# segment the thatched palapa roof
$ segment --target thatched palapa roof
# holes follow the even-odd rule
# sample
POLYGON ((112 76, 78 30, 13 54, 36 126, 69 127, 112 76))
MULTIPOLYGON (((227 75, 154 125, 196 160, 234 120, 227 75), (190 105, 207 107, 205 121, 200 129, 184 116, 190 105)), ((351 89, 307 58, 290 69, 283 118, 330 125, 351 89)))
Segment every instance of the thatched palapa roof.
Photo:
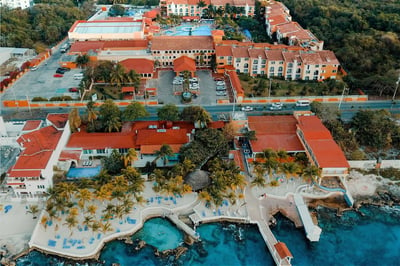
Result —
POLYGON ((205 171, 198 169, 195 170, 187 175, 184 179, 184 182, 192 187, 193 191, 196 191, 201 189, 207 187, 210 183, 209 173, 205 171))

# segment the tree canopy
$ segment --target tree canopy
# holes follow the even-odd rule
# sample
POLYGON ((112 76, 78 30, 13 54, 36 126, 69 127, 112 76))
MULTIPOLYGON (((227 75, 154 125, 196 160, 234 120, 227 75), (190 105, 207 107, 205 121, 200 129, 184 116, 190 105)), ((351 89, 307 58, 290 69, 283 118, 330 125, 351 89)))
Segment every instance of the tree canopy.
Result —
POLYGON ((345 78, 351 89, 361 88, 367 90, 371 94, 392 94, 399 74, 394 71, 400 67, 400 5, 394 1, 388 1, 383 4, 379 1, 369 0, 359 1, 315 0, 298 1, 294 0, 285 0, 281 1, 290 9, 294 21, 298 22, 305 28, 309 30, 325 43, 325 49, 333 50, 344 68, 350 74, 345 78))
POLYGON ((166 104, 157 111, 158 120, 163 121, 178 121, 180 117, 178 116, 180 115, 179 110, 177 106, 173 104, 166 104))
POLYGON ((138 119, 139 118, 145 117, 149 115, 149 114, 143 105, 138 102, 131 102, 122 113, 122 120, 125 121, 133 121, 138 119))

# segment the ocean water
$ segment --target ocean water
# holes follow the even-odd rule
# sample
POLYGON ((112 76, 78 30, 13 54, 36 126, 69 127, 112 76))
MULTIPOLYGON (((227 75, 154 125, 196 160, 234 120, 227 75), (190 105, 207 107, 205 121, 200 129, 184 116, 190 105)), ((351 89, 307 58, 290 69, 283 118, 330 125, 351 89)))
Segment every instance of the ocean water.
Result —
MULTIPOLYGON (((183 244, 183 235, 167 220, 156 218, 146 222, 142 230, 133 235, 134 245, 129 245, 119 241, 114 241, 107 244, 103 250, 99 262, 86 262, 79 265, 111 265, 116 262, 122 265, 161 265, 203 265, 252 266, 262 265, 264 266, 275 265, 264 242, 255 225, 243 225, 228 223, 214 223, 201 225, 197 229, 202 241, 191 246, 183 244), (158 257, 154 255, 155 248, 151 245, 158 246, 160 250, 184 246, 189 249, 177 261, 174 256, 158 257), (149 244, 139 251, 134 248, 140 239, 149 244)), ((316 243, 310 243, 305 237, 303 229, 296 229, 292 223, 282 216, 277 216, 277 226, 272 229, 277 239, 286 243, 294 257, 291 264, 305 266, 359 266, 395 266, 400 265, 400 207, 390 208, 365 207, 360 210, 364 215, 354 212, 345 212, 342 217, 336 217, 336 213, 328 209, 322 208, 318 209, 320 226, 323 230, 320 241, 316 243)), ((47 256, 35 251, 17 261, 17 265, 69 265, 63 259, 52 256, 47 256)))

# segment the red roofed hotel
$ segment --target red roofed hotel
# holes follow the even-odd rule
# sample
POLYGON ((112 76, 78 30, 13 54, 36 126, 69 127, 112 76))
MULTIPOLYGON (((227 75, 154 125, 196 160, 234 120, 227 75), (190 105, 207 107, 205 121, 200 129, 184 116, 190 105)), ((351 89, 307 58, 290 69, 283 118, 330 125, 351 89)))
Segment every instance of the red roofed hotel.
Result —
POLYGON ((334 140, 329 131, 324 126, 319 118, 315 116, 298 116, 297 132, 299 139, 305 148, 306 153, 312 163, 322 170, 321 176, 336 176, 343 177, 348 174, 348 168, 350 167, 345 157, 343 152, 334 140))
POLYGON ((310 162, 318 167, 322 170, 321 176, 334 176, 343 177, 347 176, 349 165, 345 157, 343 152, 333 139, 330 133, 322 123, 318 117, 313 115, 300 115, 296 114, 293 116, 266 116, 248 117, 248 128, 256 132, 256 140, 251 140, 250 145, 255 159, 255 154, 260 153, 264 150, 269 148, 275 150, 284 150, 290 153, 305 152, 309 158, 310 162))
POLYGON ((49 125, 22 135, 17 140, 22 150, 14 166, 8 171, 6 179, 8 185, 13 191, 16 198, 33 198, 42 197, 49 187, 53 186, 53 178, 54 172, 53 168, 57 163, 59 157, 70 135, 69 125, 64 114, 49 114, 46 120, 49 125))

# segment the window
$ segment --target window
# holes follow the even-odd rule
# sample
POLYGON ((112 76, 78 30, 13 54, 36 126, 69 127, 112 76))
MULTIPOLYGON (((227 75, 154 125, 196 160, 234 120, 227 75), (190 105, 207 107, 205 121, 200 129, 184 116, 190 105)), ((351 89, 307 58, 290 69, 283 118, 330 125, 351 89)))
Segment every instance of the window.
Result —
POLYGON ((224 59, 224 57, 222 56, 220 56, 220 59, 224 59))
POLYGON ((128 148, 120 148, 119 151, 119 153, 123 154, 128 152, 128 148))
POLYGON ((282 72, 283 71, 283 67, 279 67, 278 70, 278 72, 282 72))
POLYGON ((274 67, 271 67, 270 70, 270 72, 274 72, 274 67))
POLYGON ((239 59, 238 57, 236 60, 237 63, 240 63, 241 61, 240 57, 239 59))
POLYGON ((288 66, 289 68, 293 67, 293 63, 289 63, 288 66))
POLYGON ((283 61, 280 61, 279 64, 282 65, 283 63, 283 61))
POLYGON ((91 154, 94 152, 91 150, 83 150, 83 154, 91 154))
POLYGON ((266 59, 262 59, 261 63, 264 64, 266 64, 266 59))
POLYGON ((310 74, 310 70, 308 70, 307 69, 306 74, 310 74))
POLYGON ((272 61, 271 64, 275 64, 275 61, 272 61))
POLYGON ((98 149, 96 150, 97 154, 105 154, 105 149, 98 149))
POLYGON ((256 64, 258 64, 258 60, 256 58, 253 63, 256 64))
POLYGON ((254 71, 251 73, 256 74, 257 74, 257 71, 252 70, 254 71))
POLYGON ((244 66, 244 68, 248 68, 248 63, 245 63, 244 66))

